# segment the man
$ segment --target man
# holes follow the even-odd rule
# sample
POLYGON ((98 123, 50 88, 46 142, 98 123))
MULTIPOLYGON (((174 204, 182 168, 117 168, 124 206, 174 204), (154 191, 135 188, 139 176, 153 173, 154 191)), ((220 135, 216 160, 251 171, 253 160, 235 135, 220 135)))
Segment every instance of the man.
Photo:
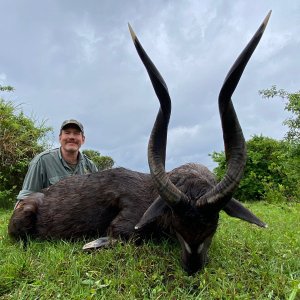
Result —
POLYGON ((24 199, 33 192, 40 192, 42 189, 54 184, 65 177, 80 174, 94 173, 98 171, 96 165, 83 154, 79 150, 85 141, 84 130, 82 124, 76 120, 72 119, 63 122, 61 126, 59 137, 60 147, 55 149, 43 152, 36 156, 30 163, 29 168, 24 180, 22 189, 17 196, 18 201, 16 205, 17 206, 20 200, 24 199))

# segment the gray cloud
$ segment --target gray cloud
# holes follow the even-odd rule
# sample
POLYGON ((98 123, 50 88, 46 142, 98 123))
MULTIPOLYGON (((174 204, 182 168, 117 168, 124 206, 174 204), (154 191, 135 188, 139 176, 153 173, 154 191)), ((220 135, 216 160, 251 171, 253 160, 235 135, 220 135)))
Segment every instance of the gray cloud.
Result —
POLYGON ((218 93, 227 72, 238 55, 254 33, 269 10, 274 10, 262 40, 247 67, 233 98, 246 138, 258 133, 276 138, 282 138, 286 129, 281 125, 286 116, 281 101, 263 101, 257 91, 275 85, 290 91, 299 90, 299 63, 298 55, 300 43, 299 32, 300 3, 296 0, 283 2, 265 1, 235 1, 234 5, 228 5, 227 1, 154 1, 136 0, 128 2, 120 1, 60 1, 56 0, 40 1, 2 0, 0 14, 1 24, 0 29, 2 45, 0 49, 0 83, 13 85, 16 89, 13 95, 2 95, 21 104, 26 114, 36 116, 39 120, 47 119, 47 125, 53 126, 56 134, 63 120, 71 117, 80 119, 85 126, 87 139, 85 147, 99 150, 102 154, 112 156, 118 165, 142 171, 148 171, 146 155, 148 138, 158 107, 158 103, 149 80, 132 44, 127 26, 129 21, 143 45, 167 82, 173 103, 167 151, 167 168, 170 169, 188 161, 202 162, 210 167, 214 166, 208 154, 223 149, 222 133, 217 108, 218 93))

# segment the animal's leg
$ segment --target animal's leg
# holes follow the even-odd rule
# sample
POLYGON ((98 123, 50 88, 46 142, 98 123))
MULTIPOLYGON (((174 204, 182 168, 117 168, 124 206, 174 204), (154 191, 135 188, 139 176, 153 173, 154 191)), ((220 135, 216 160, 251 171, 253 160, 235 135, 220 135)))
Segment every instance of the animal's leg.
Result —
POLYGON ((132 210, 123 209, 111 223, 107 230, 108 236, 110 236, 116 238, 120 238, 123 240, 128 240, 132 238, 136 235, 136 232, 134 228, 138 221, 140 217, 140 215, 136 216, 132 210))
POLYGON ((138 222, 134 219, 136 218, 131 217, 126 214, 126 211, 121 211, 118 215, 111 223, 107 230, 108 236, 106 237, 102 237, 98 239, 88 243, 83 246, 83 250, 88 251, 97 249, 102 248, 110 247, 114 245, 118 240, 116 239, 120 238, 123 240, 127 240, 132 237, 134 236, 134 225, 138 222))

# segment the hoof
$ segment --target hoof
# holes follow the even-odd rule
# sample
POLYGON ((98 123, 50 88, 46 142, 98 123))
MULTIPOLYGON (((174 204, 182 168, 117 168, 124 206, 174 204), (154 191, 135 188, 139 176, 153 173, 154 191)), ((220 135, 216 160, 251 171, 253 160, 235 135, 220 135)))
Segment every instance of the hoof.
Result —
POLYGON ((82 250, 87 251, 95 250, 101 248, 107 248, 112 246, 118 242, 118 240, 117 239, 113 239, 109 237, 102 237, 100 238, 95 240, 84 245, 82 249, 82 250))

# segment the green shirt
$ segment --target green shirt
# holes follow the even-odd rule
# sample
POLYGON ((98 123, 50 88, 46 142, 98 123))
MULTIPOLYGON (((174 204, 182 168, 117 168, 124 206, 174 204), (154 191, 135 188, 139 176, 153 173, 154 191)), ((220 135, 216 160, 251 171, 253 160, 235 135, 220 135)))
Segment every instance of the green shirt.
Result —
POLYGON ((43 152, 38 155, 30 162, 28 171, 25 177, 23 184, 22 189, 17 197, 18 201, 26 197, 30 194, 34 192, 40 192, 44 188, 46 188, 54 184, 63 178, 69 176, 81 174, 85 174, 97 172, 98 170, 96 166, 92 161, 87 158, 87 156, 79 152, 79 158, 78 163, 76 167, 69 166, 67 162, 63 159, 61 154, 60 148, 54 149, 43 152))

